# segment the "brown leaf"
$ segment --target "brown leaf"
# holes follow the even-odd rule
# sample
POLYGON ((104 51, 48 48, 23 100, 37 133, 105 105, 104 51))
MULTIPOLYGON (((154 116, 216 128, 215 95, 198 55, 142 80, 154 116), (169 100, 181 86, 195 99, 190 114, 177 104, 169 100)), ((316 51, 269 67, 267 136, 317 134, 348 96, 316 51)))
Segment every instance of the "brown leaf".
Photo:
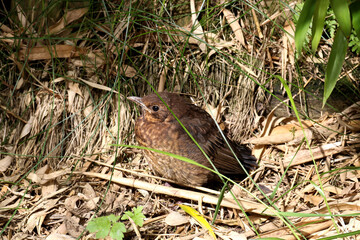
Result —
POLYGON ((66 13, 58 22, 53 25, 49 27, 49 33, 51 34, 55 34, 61 31, 65 28, 65 26, 78 19, 82 17, 88 10, 88 8, 81 8, 79 9, 71 10, 66 13))
POLYGON ((14 158, 12 156, 8 155, 6 156, 2 159, 0 161, 0 172, 5 172, 12 163, 14 158))
POLYGON ((46 240, 75 240, 76 238, 65 234, 55 233, 54 232, 52 233, 46 237, 46 240))
POLYGON ((23 128, 20 135, 20 139, 24 137, 30 133, 33 125, 34 120, 34 116, 31 116, 30 118, 23 128))
POLYGON ((82 79, 79 79, 88 85, 94 88, 96 88, 102 90, 109 91, 113 91, 114 93, 118 93, 118 92, 114 90, 109 87, 96 83, 92 82, 82 79))
POLYGON ((30 25, 27 19, 23 10, 20 5, 21 4, 16 4, 16 8, 18 16, 18 18, 21 24, 24 29, 27 29, 27 25, 28 26, 30 25))
POLYGON ((131 78, 135 76, 136 76, 137 72, 134 68, 128 65, 126 65, 124 64, 121 69, 121 74, 126 76, 127 77, 131 78))
MULTIPOLYGON (((38 230, 40 230, 40 228, 44 220, 47 213, 46 211, 38 211, 40 212, 36 212, 29 217, 26 224, 26 231, 28 232, 32 232, 36 226, 38 230)), ((37 231, 40 232, 42 232, 41 231, 37 231)))
POLYGON ((86 227, 81 224, 79 224, 80 220, 78 217, 72 216, 70 217, 66 217, 64 222, 65 222, 66 229, 68 234, 69 234, 73 237, 79 238, 86 227))
MULTIPOLYGON (((205 40, 204 36, 204 32, 202 27, 200 23, 198 22, 197 17, 197 13, 194 0, 190 0, 190 4, 192 23, 192 28, 191 32, 197 36, 197 38, 199 38, 203 40, 205 40)), ((202 52, 206 53, 207 48, 205 43, 201 41, 196 39, 196 41, 199 47, 202 52)))
MULTIPOLYGON (((74 46, 66 45, 51 45, 53 46, 47 45, 49 46, 31 47, 33 48, 20 49, 19 54, 18 56, 20 60, 24 60, 26 59, 29 61, 41 60, 45 60, 55 58, 63 58, 76 57, 82 55, 86 53, 86 49, 84 48, 78 48, 74 46)), ((13 53, 12 57, 15 58, 15 56, 13 53)))
POLYGON ((171 226, 178 226, 189 222, 189 217, 183 215, 178 212, 171 212, 165 219, 165 223, 171 226))
POLYGON ((83 97, 82 93, 79 87, 79 83, 69 82, 68 89, 69 87, 69 91, 74 91, 72 92, 76 93, 82 97, 83 97))
POLYGON ((319 196, 312 195, 308 194, 304 194, 304 200, 307 202, 309 202, 315 205, 315 206, 319 206, 319 205, 324 199, 323 197, 319 196))
POLYGON ((246 45, 244 36, 243 35, 241 27, 238 21, 235 17, 233 13, 229 10, 227 9, 223 9, 223 13, 226 19, 229 24, 235 35, 235 37, 239 42, 242 45, 247 49, 248 46, 246 45))
POLYGON ((337 143, 328 144, 315 148, 311 150, 312 155, 308 149, 302 150, 294 154, 294 153, 286 155, 283 160, 284 167, 291 163, 289 162, 292 161, 291 166, 302 164, 307 162, 312 161, 313 157, 316 161, 316 159, 320 159, 327 156, 338 153, 343 151, 344 149, 345 148, 341 147, 341 142, 335 142, 337 143))
POLYGON ((304 132, 309 142, 312 138, 312 134, 311 130, 307 129, 303 130, 299 130, 294 132, 287 130, 283 133, 277 133, 273 134, 273 133, 269 136, 262 137, 249 140, 252 144, 261 145, 267 145, 276 144, 287 143, 292 142, 292 145, 295 145, 301 142, 301 141, 304 137, 304 132))

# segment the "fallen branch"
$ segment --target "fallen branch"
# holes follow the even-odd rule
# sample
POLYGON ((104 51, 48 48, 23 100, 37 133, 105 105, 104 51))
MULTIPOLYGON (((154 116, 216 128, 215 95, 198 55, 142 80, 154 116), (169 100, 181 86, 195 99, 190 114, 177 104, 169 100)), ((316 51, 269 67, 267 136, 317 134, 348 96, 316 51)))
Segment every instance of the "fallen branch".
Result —
MULTIPOLYGON (((158 185, 145 182, 134 179, 127 178, 123 178, 114 176, 111 179, 111 176, 107 174, 96 173, 90 172, 73 172, 76 174, 81 174, 87 176, 94 177, 106 180, 110 180, 118 184, 141 189, 147 190, 155 193, 169 195, 175 197, 197 201, 201 200, 206 203, 216 205, 218 202, 218 197, 211 195, 177 188, 158 185)), ((238 201, 242 206, 243 209, 248 212, 266 215, 274 215, 275 210, 262 204, 256 203, 248 200, 242 199, 238 199, 238 201)), ((241 209, 234 200, 230 199, 222 199, 221 206, 235 209, 242 210, 241 209)))

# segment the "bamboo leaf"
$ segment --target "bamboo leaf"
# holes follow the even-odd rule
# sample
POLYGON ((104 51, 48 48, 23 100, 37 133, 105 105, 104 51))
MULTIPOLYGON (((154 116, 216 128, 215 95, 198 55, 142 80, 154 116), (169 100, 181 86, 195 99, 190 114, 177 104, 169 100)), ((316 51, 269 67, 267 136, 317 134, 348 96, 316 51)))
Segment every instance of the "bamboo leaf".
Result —
POLYGON ((301 53, 302 48, 306 35, 308 28, 309 30, 310 23, 314 13, 316 2, 316 0, 306 0, 300 15, 298 22, 296 26, 295 37, 295 45, 298 52, 301 53))
POLYGON ((216 236, 211 226, 206 220, 199 212, 192 208, 188 206, 180 204, 181 209, 182 209, 196 220, 202 227, 207 229, 208 230, 210 235, 211 235, 213 239, 216 239, 216 236))
POLYGON ((352 23, 358 37, 360 37, 360 1, 354 1, 350 6, 351 13, 352 17, 352 23))
POLYGON ((336 84, 338 78, 340 74, 345 57, 348 44, 348 41, 343 32, 341 29, 338 29, 334 39, 334 44, 333 44, 328 63, 326 71, 324 88, 323 105, 324 106, 327 100, 331 94, 336 84))
POLYGON ((340 29, 341 29, 346 37, 349 37, 352 29, 351 19, 348 1, 346 0, 331 0, 330 2, 336 18, 339 24, 340 29))
POLYGON ((323 32, 325 18, 329 4, 329 0, 319 0, 316 2, 316 6, 313 20, 312 31, 312 52, 316 52, 319 43, 323 32))

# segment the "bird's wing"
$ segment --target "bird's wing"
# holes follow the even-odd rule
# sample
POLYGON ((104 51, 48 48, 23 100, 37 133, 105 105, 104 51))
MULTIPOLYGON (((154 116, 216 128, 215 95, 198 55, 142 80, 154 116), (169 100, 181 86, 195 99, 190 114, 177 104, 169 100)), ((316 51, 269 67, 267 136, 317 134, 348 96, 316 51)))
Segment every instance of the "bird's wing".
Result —
POLYGON ((227 145, 225 141, 221 138, 221 143, 215 156, 213 161, 215 165, 221 173, 228 175, 240 174, 244 174, 244 171, 238 161, 239 160, 243 166, 248 171, 255 168, 257 166, 256 161, 257 161, 255 157, 251 155, 251 151, 246 146, 242 145, 237 145, 233 142, 228 139, 228 141, 233 151, 233 153, 227 145), (234 157, 234 152, 238 159, 238 160, 234 157))
MULTIPOLYGON (((227 145, 217 127, 214 121, 207 112, 193 105, 195 109, 190 106, 190 110, 180 120, 204 151, 210 158, 215 166, 221 173, 229 175, 238 174, 244 174, 243 168, 242 168, 227 145)), ((242 145, 238 146, 227 138, 230 145, 245 168, 249 170, 256 166, 256 158, 251 155, 251 151, 246 147, 242 145)), ((203 159, 200 163, 210 167, 209 163, 195 144, 191 144, 183 151, 187 151, 187 155, 192 156, 197 159, 203 159)))

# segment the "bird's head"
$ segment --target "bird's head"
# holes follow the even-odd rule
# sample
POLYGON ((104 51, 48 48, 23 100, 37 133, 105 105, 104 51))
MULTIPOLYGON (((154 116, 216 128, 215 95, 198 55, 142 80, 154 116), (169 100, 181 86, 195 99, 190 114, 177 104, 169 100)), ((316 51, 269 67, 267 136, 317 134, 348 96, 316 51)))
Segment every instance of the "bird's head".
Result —
POLYGON ((175 93, 162 92, 158 95, 164 100, 162 101, 156 94, 152 94, 142 97, 136 97, 132 96, 127 98, 132 101, 141 107, 142 111, 142 114, 146 121, 151 122, 166 122, 175 120, 176 119, 164 103, 165 101, 168 106, 179 119, 182 115, 186 114, 186 106, 191 102, 186 99, 175 93))

